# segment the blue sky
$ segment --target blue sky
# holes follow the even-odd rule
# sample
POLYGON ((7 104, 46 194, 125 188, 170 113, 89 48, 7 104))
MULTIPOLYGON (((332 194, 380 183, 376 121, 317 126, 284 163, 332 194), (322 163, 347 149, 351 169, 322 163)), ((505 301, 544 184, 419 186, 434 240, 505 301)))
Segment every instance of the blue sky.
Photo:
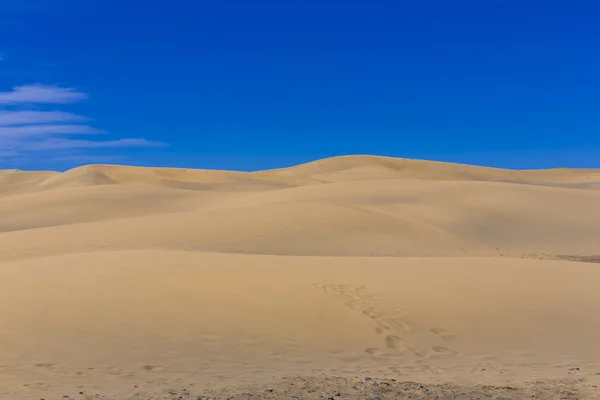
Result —
POLYGON ((329 156, 349 154, 369 154, 432 159, 513 168, 600 167, 600 3, 596 1, 462 0, 383 1, 371 0, 197 0, 146 1, 118 0, 1 0, 0 11, 0 168, 65 169, 88 163, 103 163, 250 170, 280 167, 329 156))

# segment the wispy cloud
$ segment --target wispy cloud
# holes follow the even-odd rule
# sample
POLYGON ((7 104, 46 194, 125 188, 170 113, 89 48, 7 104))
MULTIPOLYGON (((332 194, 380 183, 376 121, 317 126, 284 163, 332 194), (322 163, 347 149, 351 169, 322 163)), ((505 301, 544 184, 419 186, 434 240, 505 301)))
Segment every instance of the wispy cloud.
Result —
POLYGON ((63 104, 74 103, 87 98, 88 95, 73 88, 64 88, 56 86, 52 86, 37 84, 14 87, 12 91, 6 92, 0 92, 0 104, 7 104, 11 105, 18 104, 63 104))
POLYGON ((83 116, 59 110, 49 111, 34 110, 40 105, 74 103, 88 98, 87 94, 72 88, 34 84, 14 87, 12 91, 0 92, 0 142, 0 169, 3 160, 9 164, 17 162, 31 163, 37 157, 43 154, 44 160, 55 159, 65 160, 74 155, 82 160, 106 156, 102 154, 87 154, 99 149, 110 149, 130 147, 161 147, 167 145, 142 138, 110 138, 106 140, 97 139, 94 135, 107 135, 108 132, 89 125, 90 120, 83 116), (91 139, 81 139, 82 134, 91 139))
POLYGON ((57 139, 49 139, 44 141, 33 143, 29 146, 29 150, 59 150, 82 149, 107 148, 132 147, 163 147, 167 145, 160 142, 155 142, 140 138, 136 139, 130 138, 132 139, 124 139, 105 141, 79 140, 57 139))
POLYGON ((66 112, 56 111, 0 111, 0 126, 23 125, 30 124, 53 123, 67 123, 82 122, 89 121, 86 117, 66 112))
POLYGON ((22 138, 46 136, 59 135, 99 134, 105 133, 105 132, 89 126, 83 125, 30 125, 26 126, 20 126, 0 127, 0 138, 22 138))

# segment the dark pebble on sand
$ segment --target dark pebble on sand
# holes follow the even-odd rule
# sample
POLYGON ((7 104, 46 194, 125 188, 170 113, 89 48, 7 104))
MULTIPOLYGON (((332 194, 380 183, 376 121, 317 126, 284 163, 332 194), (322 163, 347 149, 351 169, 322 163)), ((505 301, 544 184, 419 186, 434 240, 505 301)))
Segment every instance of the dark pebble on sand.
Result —
POLYGON ((372 378, 367 376, 367 377, 364 378, 364 381, 368 381, 372 380, 372 378))
POLYGON ((332 397, 328 397, 327 400, 334 400, 334 398, 332 397))
POLYGON ((335 391, 334 396, 338 397, 342 395, 341 394, 340 392, 336 392, 335 391))
POLYGON ((421 384, 418 384, 419 389, 420 388, 421 388, 425 387, 421 384))
POLYGON ((273 391, 273 389, 266 389, 265 392, 272 393, 273 391))
POLYGON ((379 387, 379 383, 375 382, 374 381, 373 386, 377 387, 378 385, 379 387))
POLYGON ((352 386, 352 389, 357 390, 359 389, 355 386, 352 386))

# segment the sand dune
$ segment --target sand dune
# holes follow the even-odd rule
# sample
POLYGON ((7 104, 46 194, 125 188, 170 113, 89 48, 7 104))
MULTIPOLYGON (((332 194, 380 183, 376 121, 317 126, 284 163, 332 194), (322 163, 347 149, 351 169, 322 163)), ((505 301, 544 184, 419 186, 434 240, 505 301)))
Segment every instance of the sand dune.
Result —
POLYGON ((192 385, 196 389, 239 384, 253 385, 277 377, 336 375, 347 379, 367 375, 437 384, 526 386, 530 381, 559 382, 587 390, 599 385, 600 271, 597 263, 557 260, 561 255, 594 262, 600 240, 600 170, 513 171, 425 161, 359 156, 328 159, 284 169, 248 173, 244 172, 86 165, 63 173, 0 171, 0 375, 0 398, 61 398, 82 391, 91 398, 102 394, 119 398, 173 399, 168 392, 192 385))

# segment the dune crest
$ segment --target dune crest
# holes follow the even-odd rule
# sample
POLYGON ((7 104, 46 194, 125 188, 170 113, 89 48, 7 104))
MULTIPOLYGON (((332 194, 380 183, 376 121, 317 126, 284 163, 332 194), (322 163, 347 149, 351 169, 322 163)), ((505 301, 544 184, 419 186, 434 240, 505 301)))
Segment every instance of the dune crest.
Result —
POLYGON ((335 182, 379 180, 410 179, 460 181, 506 181, 518 183, 543 184, 577 184, 600 188, 600 170, 584 169, 510 170, 444 162, 375 156, 340 156, 310 162, 287 168, 251 172, 122 166, 118 165, 88 165, 75 168, 62 173, 54 172, 32 172, 13 170, 0 170, 0 194, 29 192, 54 188, 114 184, 137 184, 158 185, 194 189, 193 183, 246 182, 293 186, 319 184, 335 182))

